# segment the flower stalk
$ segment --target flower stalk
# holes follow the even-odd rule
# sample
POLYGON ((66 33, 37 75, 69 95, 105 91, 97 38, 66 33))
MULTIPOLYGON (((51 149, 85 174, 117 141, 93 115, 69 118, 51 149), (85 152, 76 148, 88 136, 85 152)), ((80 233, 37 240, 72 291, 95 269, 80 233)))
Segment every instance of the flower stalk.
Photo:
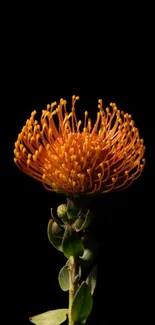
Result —
MULTIPOLYGON (((88 209, 86 207, 80 208, 79 201, 78 202, 67 198, 67 204, 60 205, 57 209, 58 216, 56 217, 51 209, 52 219, 49 220, 48 229, 48 238, 55 248, 62 252, 67 259, 67 261, 60 271, 58 278, 60 286, 63 291, 68 291, 69 295, 69 302, 67 316, 68 314, 68 325, 84 325, 91 312, 93 301, 92 296, 93 294, 91 281, 90 277, 87 285, 86 280, 81 280, 83 267, 87 267, 91 265, 98 253, 95 247, 96 244, 89 232, 89 226, 92 220, 92 212, 88 209)), ((94 284, 94 274, 92 280, 94 284)), ((81 204, 83 205, 83 200, 81 204)))
POLYGON ((75 325, 75 323, 72 319, 71 311, 72 309, 72 304, 74 296, 78 288, 79 284, 79 268, 77 264, 76 258, 72 256, 71 256, 69 260, 69 265, 68 269, 69 273, 69 308, 68 313, 69 325, 75 325))

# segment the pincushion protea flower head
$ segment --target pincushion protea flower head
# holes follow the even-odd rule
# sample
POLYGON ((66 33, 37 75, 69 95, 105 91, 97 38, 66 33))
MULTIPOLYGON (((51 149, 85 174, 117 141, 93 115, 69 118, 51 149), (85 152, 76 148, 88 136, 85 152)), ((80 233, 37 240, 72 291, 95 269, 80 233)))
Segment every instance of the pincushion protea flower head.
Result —
POLYGON ((93 126, 86 110, 84 113, 84 122, 82 127, 82 121, 77 119, 75 111, 75 102, 80 98, 72 95, 72 106, 70 114, 66 110, 66 100, 60 99, 59 105, 55 102, 48 106, 42 113, 40 123, 35 119, 36 111, 33 111, 30 118, 26 122, 15 144, 14 154, 15 156, 14 160, 16 164, 22 171, 43 183, 47 189, 64 193, 68 196, 78 196, 81 194, 96 194, 108 192, 112 190, 123 189, 129 186, 133 181, 139 177, 142 172, 145 163, 144 154, 145 148, 143 143, 143 139, 140 139, 138 129, 134 126, 134 122, 129 114, 119 110, 114 103, 110 103, 110 108, 103 109, 102 100, 98 100, 98 108, 97 119, 93 126), (54 118, 57 117, 58 123, 58 127, 54 118))

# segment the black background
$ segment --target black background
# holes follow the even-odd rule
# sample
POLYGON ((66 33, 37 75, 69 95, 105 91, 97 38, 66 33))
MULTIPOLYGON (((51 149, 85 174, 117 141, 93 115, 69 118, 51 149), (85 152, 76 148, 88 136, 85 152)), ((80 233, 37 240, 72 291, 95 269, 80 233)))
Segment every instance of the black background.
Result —
POLYGON ((28 317, 51 309, 64 308, 68 303, 67 293, 63 293, 59 287, 57 279, 58 272, 65 262, 65 258, 50 245, 47 238, 47 224, 50 217, 50 208, 65 202, 65 197, 46 191, 41 184, 20 172, 13 162, 13 153, 14 143, 21 129, 32 110, 36 109, 39 113, 49 103, 63 97, 70 102, 72 94, 79 95, 81 99, 78 104, 77 115, 88 109, 94 122, 97 110, 97 100, 101 97, 106 104, 114 100, 119 108, 131 114, 146 144, 146 164, 143 174, 130 188, 123 192, 104 195, 92 201, 91 205, 96 212, 96 218, 94 224, 95 232, 100 241, 101 251, 98 260, 99 267, 98 284, 94 300, 94 308, 88 324, 113 324, 113 322, 125 323, 149 317, 151 311, 150 290, 152 286, 152 253, 153 183, 153 138, 154 120, 153 113, 154 107, 152 77, 153 79, 152 42, 151 36, 146 28, 145 20, 147 16, 130 17, 127 23, 124 15, 118 28, 118 19, 114 21, 110 14, 102 16, 102 21, 97 15, 91 16, 89 24, 83 20, 84 29, 81 25, 81 18, 75 21, 74 14, 71 18, 70 23, 65 24, 65 16, 61 25, 58 11, 55 20, 44 20, 42 15, 34 17, 30 10, 28 17, 24 13, 11 24, 5 41, 4 56, 2 67, 4 74, 3 82, 5 102, 2 109, 1 123, 2 137, 1 161, 2 191, 2 218, 4 225, 1 230, 4 277, 2 277, 2 288, 4 279, 4 289, 3 300, 7 308, 6 319, 10 317, 15 324, 29 324, 28 317), (99 27, 95 24, 94 19, 98 19, 99 27), (109 17, 110 21, 105 22, 105 17, 109 17))

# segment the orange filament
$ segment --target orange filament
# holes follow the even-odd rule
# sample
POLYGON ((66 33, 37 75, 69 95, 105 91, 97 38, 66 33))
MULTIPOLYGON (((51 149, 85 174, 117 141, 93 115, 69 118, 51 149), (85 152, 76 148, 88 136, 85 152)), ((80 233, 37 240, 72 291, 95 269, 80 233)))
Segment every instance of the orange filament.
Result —
POLYGON ((66 100, 60 99, 59 105, 55 102, 48 106, 42 112, 40 123, 35 119, 36 111, 33 111, 30 118, 22 129, 15 144, 14 154, 15 156, 14 160, 16 164, 22 171, 43 183, 46 188, 53 191, 59 191, 67 195, 92 194, 101 193, 128 187, 133 181, 139 177, 143 170, 145 163, 144 155, 145 147, 143 143, 143 139, 140 139, 138 129, 134 126, 134 122, 128 113, 120 112, 114 103, 110 103, 110 108, 103 109, 102 100, 98 101, 99 112, 97 114, 96 122, 93 126, 86 110, 84 114, 84 122, 83 129, 79 130, 83 121, 77 119, 75 111, 75 104, 79 97, 73 96, 71 112, 68 113, 66 107, 66 100), (58 123, 54 120, 56 116, 58 123))

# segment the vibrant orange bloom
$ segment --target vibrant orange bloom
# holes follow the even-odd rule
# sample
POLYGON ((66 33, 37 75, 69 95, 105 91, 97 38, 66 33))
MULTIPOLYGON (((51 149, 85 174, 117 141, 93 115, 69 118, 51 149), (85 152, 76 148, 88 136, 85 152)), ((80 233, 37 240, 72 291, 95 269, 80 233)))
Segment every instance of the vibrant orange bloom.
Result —
POLYGON ((15 156, 14 160, 18 167, 27 174, 40 181, 44 184, 47 189, 64 193, 68 195, 91 194, 95 194, 128 187, 142 172, 145 162, 143 157, 145 149, 142 138, 140 139, 138 129, 134 126, 134 122, 129 114, 119 110, 114 103, 110 103, 110 108, 103 109, 102 104, 102 100, 99 100, 97 118, 93 126, 86 110, 84 113, 84 124, 81 129, 82 121, 77 119, 75 111, 75 102, 80 98, 72 95, 72 108, 69 114, 66 109, 66 100, 60 99, 59 105, 55 102, 47 106, 46 110, 42 111, 40 124, 34 118, 36 111, 32 111, 30 119, 28 119, 17 139, 14 152, 15 156))

